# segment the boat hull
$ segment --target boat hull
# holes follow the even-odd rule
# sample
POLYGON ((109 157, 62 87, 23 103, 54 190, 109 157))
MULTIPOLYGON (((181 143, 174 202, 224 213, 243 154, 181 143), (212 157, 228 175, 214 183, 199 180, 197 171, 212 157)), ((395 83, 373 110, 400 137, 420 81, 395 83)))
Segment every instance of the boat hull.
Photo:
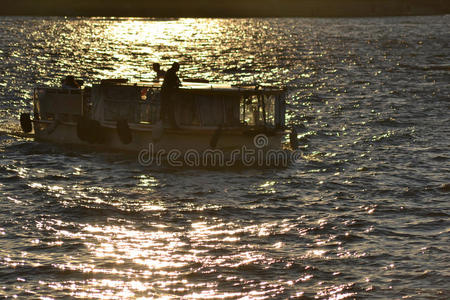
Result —
POLYGON ((273 132, 269 134, 255 131, 235 130, 221 130, 217 129, 201 130, 189 128, 173 129, 165 128, 160 132, 157 132, 162 129, 155 126, 130 125, 129 131, 131 135, 131 142, 125 143, 121 139, 116 126, 112 124, 101 124, 102 141, 91 143, 80 139, 76 122, 69 122, 34 121, 34 133, 37 140, 54 143, 87 146, 91 146, 107 150, 132 152, 136 153, 143 164, 171 160, 184 164, 196 166, 201 165, 231 165, 235 163, 254 165, 258 163, 262 166, 274 164, 265 158, 266 153, 271 151, 278 155, 274 165, 284 165, 288 163, 280 153, 286 153, 281 149, 283 132, 273 132), (279 154, 273 151, 280 151, 279 154))

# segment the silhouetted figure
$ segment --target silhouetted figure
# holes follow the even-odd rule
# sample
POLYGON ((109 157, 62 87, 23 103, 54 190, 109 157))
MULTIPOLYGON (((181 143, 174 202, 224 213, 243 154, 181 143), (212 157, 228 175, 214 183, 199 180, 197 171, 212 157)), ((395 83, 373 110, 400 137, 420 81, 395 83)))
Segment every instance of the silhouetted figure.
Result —
POLYGON ((166 73, 164 70, 162 70, 159 63, 153 63, 153 70, 156 74, 155 80, 153 81, 158 81, 164 77, 166 73))
POLYGON ((161 92, 161 108, 160 119, 164 122, 168 119, 170 125, 174 128, 178 128, 175 117, 175 108, 174 103, 172 97, 173 95, 181 84, 181 83, 176 73, 179 69, 179 64, 176 62, 174 62, 171 67, 166 73, 164 77, 164 81, 162 85, 161 92))
POLYGON ((75 80, 74 76, 70 75, 67 75, 62 84, 63 89, 64 88, 73 89, 79 89, 80 87, 79 83, 75 80))

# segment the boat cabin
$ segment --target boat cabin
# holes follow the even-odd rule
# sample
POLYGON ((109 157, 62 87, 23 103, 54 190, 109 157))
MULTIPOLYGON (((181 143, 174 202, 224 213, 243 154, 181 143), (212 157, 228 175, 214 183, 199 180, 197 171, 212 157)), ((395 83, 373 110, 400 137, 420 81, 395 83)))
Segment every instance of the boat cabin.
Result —
MULTIPOLYGON (((84 89, 36 88, 34 94, 35 119, 46 120, 50 121, 55 120, 70 122, 76 122, 82 115, 105 124, 125 120, 130 124, 151 125, 155 124, 159 121, 161 97, 161 83, 129 83, 119 80, 105 80, 100 83, 84 89)), ((226 128, 257 127, 264 127, 278 129, 284 128, 285 118, 285 104, 283 96, 283 90, 269 87, 259 87, 220 85, 205 83, 184 83, 172 96, 173 105, 177 122, 180 127, 192 127, 215 128, 219 126, 226 128)))
MULTIPOLYGON (((285 104, 282 96, 283 90, 271 88, 237 87, 222 85, 215 85, 200 83, 185 83, 172 95, 177 123, 181 126, 210 127, 216 127, 220 126, 229 128, 245 126, 265 126, 275 128, 282 128, 284 124, 285 104)), ((129 123, 154 124, 159 121, 159 117, 161 98, 161 84, 102 84, 93 86, 92 91, 93 118, 100 121, 113 121, 126 119, 129 123)))

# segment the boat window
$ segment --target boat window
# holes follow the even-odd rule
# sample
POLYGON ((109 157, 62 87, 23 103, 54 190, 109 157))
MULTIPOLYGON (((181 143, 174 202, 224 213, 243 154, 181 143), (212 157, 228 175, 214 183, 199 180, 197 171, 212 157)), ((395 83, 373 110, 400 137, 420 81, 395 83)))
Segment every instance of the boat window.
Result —
POLYGON ((274 126, 275 120, 275 96, 271 95, 247 95, 242 97, 241 102, 241 109, 242 123, 246 125, 253 126, 259 126, 263 125, 268 126, 274 126))
POLYGON ((198 95, 194 98, 196 98, 196 105, 200 111, 201 121, 202 126, 215 126, 223 124, 224 119, 223 112, 223 100, 221 96, 217 95, 210 96, 202 95, 198 95))
POLYGON ((136 122, 138 114, 138 101, 140 98, 140 90, 135 87, 131 86, 102 86, 102 95, 104 103, 104 119, 110 121, 115 121, 123 119, 127 120, 130 122, 136 122))
POLYGON ((177 102, 176 108, 177 112, 177 118, 181 124, 186 125, 216 126, 223 125, 227 127, 235 127, 239 126, 239 97, 235 96, 225 95, 217 94, 219 95, 183 95, 177 102))
POLYGON ((224 124, 227 126, 233 127, 235 126, 239 126, 240 122, 239 117, 239 106, 240 100, 238 96, 224 96, 223 101, 224 99, 224 124))
POLYGON ((102 86, 102 95, 104 103, 103 107, 104 115, 104 119, 110 121, 115 121, 124 119, 132 123, 154 124, 159 120, 160 100, 160 90, 152 88, 129 86, 102 86))
POLYGON ((83 102, 81 93, 63 93, 63 89, 51 89, 39 88, 34 90, 34 112, 39 116, 41 120, 50 120, 59 119, 62 121, 68 121, 75 120, 79 116, 83 114, 83 102))
POLYGON ((275 107, 276 97, 273 95, 265 95, 264 97, 265 111, 266 121, 266 125, 274 126, 275 124, 275 107))
POLYGON ((244 96, 242 100, 242 110, 243 116, 242 118, 243 124, 252 126, 257 124, 258 116, 258 101, 257 97, 253 95, 254 96, 244 96))

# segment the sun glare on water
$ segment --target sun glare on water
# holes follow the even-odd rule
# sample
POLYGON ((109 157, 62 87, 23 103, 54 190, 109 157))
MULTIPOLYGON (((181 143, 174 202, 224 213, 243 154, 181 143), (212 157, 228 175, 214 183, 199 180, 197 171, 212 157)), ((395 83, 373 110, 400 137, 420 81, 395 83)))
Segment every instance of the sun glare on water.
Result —
MULTIPOLYGON (((155 75, 151 72, 151 66, 153 62, 160 62, 164 70, 169 68, 172 62, 188 59, 196 45, 193 43, 208 43, 211 38, 220 33, 220 21, 212 19, 192 19, 170 20, 161 20, 135 19, 131 18, 112 22, 108 24, 103 33, 101 33, 106 43, 115 45, 109 53, 117 63, 117 67, 104 73, 105 77, 113 78, 124 77, 135 77, 137 71, 143 79, 148 79, 155 75), (130 65, 130 62, 138 61, 138 65, 130 65), (180 57, 180 53, 185 55, 180 57)), ((197 59, 201 59, 201 55, 196 50, 197 59)))

